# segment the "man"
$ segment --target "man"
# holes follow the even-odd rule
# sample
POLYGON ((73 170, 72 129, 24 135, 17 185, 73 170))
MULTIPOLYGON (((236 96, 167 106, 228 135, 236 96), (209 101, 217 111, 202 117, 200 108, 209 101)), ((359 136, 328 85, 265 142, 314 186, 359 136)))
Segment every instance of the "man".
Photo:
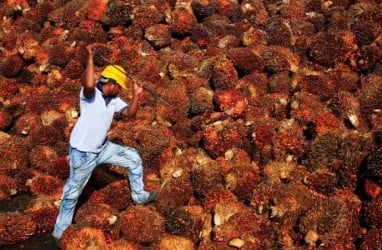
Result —
POLYGON ((80 94, 80 106, 81 114, 71 133, 69 144, 70 175, 63 189, 63 194, 59 212, 54 229, 53 235, 56 239, 60 239, 64 230, 70 226, 78 199, 93 171, 99 164, 112 164, 121 166, 126 168, 128 172, 132 200, 136 204, 146 204, 155 200, 158 191, 148 192, 144 190, 142 161, 137 151, 133 148, 121 146, 113 143, 107 140, 107 133, 111 125, 114 114, 118 113, 130 118, 135 117, 138 107, 138 101, 139 95, 143 90, 141 86, 134 82, 133 91, 133 97, 129 106, 123 100, 118 97, 121 88, 126 89, 126 77, 124 69, 117 65, 109 65, 101 72, 101 76, 97 84, 95 81, 94 73, 93 56, 91 46, 87 46, 88 56, 85 77, 80 94))

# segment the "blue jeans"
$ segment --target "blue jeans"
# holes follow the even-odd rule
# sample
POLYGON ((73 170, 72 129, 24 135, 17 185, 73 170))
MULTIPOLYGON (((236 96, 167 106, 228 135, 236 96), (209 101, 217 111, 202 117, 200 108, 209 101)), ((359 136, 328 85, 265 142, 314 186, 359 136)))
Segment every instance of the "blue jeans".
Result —
POLYGON ((74 148, 69 147, 70 175, 63 189, 63 194, 60 206, 59 212, 53 232, 53 236, 56 238, 61 238, 62 234, 67 227, 69 227, 72 221, 78 199, 89 179, 94 169, 101 164, 111 164, 121 166, 126 168, 128 172, 132 200, 139 203, 147 199, 150 193, 144 190, 142 161, 140 156, 137 151, 133 148, 121 146, 107 141, 99 153, 85 152, 80 151, 74 148))

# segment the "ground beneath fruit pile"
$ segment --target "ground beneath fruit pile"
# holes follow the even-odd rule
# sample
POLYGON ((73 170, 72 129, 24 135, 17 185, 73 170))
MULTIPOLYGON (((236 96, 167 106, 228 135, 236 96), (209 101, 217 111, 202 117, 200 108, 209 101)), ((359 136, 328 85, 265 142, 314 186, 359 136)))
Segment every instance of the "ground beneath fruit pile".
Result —
POLYGON ((51 236, 50 232, 49 232, 41 234, 37 234, 33 236, 29 239, 21 243, 15 244, 16 245, 11 245, 0 247, 1 250, 52 250, 59 249, 61 248, 57 247, 53 237, 51 236))

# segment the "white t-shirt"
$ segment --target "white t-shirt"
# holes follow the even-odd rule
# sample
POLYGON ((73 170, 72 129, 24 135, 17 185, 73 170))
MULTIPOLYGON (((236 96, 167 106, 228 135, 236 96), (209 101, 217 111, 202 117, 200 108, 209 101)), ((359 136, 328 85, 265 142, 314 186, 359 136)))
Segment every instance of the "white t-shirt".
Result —
POLYGON ((69 142, 72 147, 80 151, 98 153, 102 148, 102 146, 105 141, 115 113, 117 112, 121 112, 128 107, 128 104, 118 97, 113 97, 107 105, 101 91, 97 88, 95 88, 95 93, 93 97, 88 99, 84 96, 82 87, 80 94, 80 116, 72 130, 69 142))

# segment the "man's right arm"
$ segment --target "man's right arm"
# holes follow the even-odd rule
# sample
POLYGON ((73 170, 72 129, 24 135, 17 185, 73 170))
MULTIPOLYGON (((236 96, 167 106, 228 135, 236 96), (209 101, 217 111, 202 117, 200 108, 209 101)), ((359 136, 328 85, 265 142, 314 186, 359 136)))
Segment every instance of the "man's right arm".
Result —
POLYGON ((83 85, 84 91, 83 89, 83 93, 86 98, 90 98, 94 96, 95 90, 95 85, 94 68, 93 57, 92 48, 91 46, 87 46, 86 48, 88 52, 88 57, 87 64, 85 72, 85 78, 82 85, 83 85))

